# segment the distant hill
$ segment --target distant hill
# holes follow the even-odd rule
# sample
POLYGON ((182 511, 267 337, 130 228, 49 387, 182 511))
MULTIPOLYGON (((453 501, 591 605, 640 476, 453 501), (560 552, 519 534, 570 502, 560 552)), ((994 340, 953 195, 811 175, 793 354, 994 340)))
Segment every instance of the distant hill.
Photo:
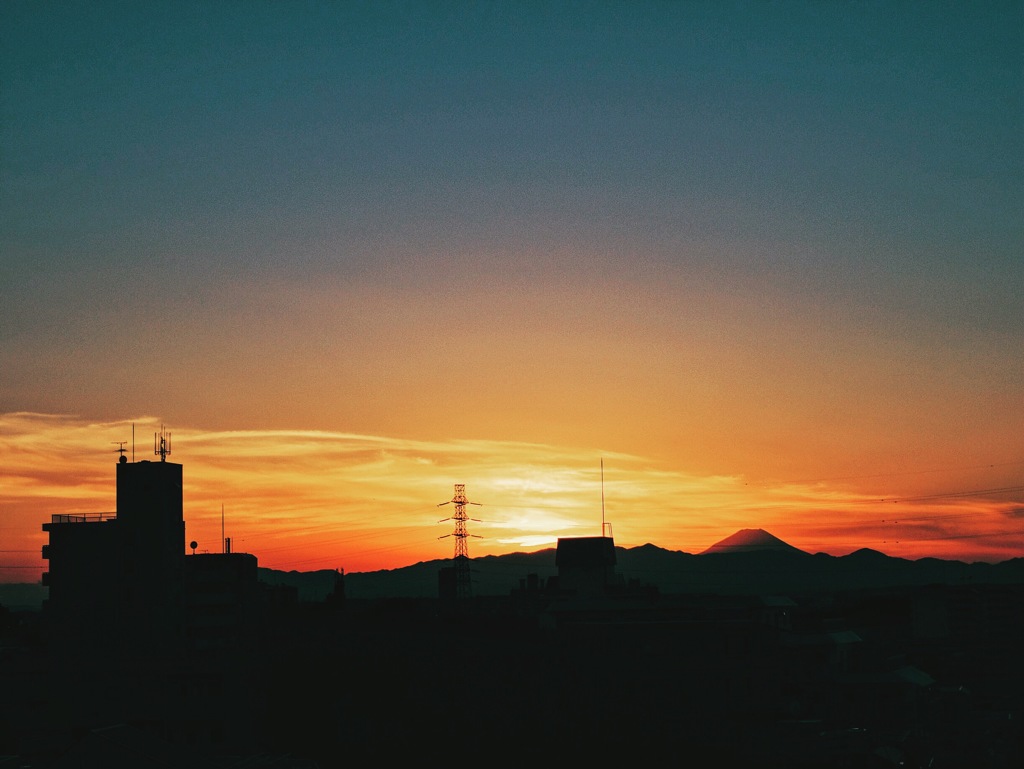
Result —
MULTIPOLYGON (((996 564, 953 561, 930 558, 913 561, 889 556, 866 548, 844 556, 806 553, 761 530, 744 530, 698 554, 667 550, 651 544, 630 548, 616 547, 616 570, 626 585, 655 587, 661 594, 794 594, 814 592, 938 584, 1024 584, 1024 557, 996 564)), ((345 574, 344 579, 346 597, 354 599, 403 598, 437 598, 439 571, 451 561, 443 558, 393 570, 345 574)), ((505 596, 523 585, 531 573, 543 581, 557 574, 554 548, 538 551, 472 559, 473 593, 480 596, 505 596)), ((261 569, 261 579, 270 578, 300 585, 300 599, 322 600, 333 587, 334 572, 326 572, 331 582, 315 573, 279 572, 261 569)))
MULTIPOLYGON (((743 529, 698 554, 668 550, 649 544, 631 548, 616 547, 616 570, 625 585, 654 587, 662 594, 759 594, 798 593, 939 584, 1024 584, 1024 557, 994 564, 925 558, 914 561, 896 558, 865 548, 843 556, 807 553, 760 529, 743 529)), ((450 559, 438 559, 391 570, 344 574, 345 596, 352 599, 437 598, 439 570, 451 564, 450 559)), ((474 558, 471 563, 474 596, 506 596, 523 585, 532 574, 542 583, 557 573, 555 547, 540 551, 474 558)), ((334 590, 338 575, 333 569, 307 572, 274 570, 260 567, 259 578, 265 585, 293 587, 300 601, 321 602, 334 590)), ((38 584, 0 584, 0 605, 10 610, 39 610, 49 590, 38 584)))
MULTIPOLYGON (((346 598, 362 599, 409 598, 436 598, 438 594, 438 575, 441 569, 451 565, 451 559, 440 559, 391 570, 345 573, 344 580, 346 598)), ((554 548, 531 553, 516 553, 499 556, 487 556, 473 559, 471 565, 474 595, 507 595, 532 573, 544 579, 557 574, 554 548)), ((259 579, 269 585, 289 585, 297 588, 300 600, 322 600, 333 590, 336 573, 332 571, 306 572, 285 572, 259 568, 259 579)))

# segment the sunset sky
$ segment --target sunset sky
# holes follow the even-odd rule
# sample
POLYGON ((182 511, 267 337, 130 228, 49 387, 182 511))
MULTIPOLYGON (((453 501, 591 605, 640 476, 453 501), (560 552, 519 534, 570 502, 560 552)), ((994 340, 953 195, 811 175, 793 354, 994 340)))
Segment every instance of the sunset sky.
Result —
POLYGON ((162 426, 172 434, 172 460, 184 466, 186 539, 219 553, 222 531, 272 569, 371 571, 451 556, 453 484, 467 484, 471 557, 540 549, 565 536, 600 535, 603 517, 618 543, 698 552, 741 528, 763 528, 799 548, 841 555, 866 546, 894 555, 995 561, 1024 555, 1024 2, 865 2, 5 2, 0 5, 0 581, 38 581, 51 513, 113 511, 116 441, 146 460, 162 426))

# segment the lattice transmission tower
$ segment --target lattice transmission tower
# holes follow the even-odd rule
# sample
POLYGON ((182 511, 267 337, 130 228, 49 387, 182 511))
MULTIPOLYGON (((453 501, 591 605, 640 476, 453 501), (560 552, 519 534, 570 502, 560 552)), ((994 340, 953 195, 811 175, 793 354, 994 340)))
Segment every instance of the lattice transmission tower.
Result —
POLYGON ((465 492, 465 484, 454 484, 454 498, 438 505, 438 507, 450 504, 455 504, 455 513, 450 517, 439 521, 439 523, 451 520, 455 520, 455 528, 453 533, 444 535, 438 539, 454 536, 455 540, 454 557, 454 570, 456 598, 468 598, 471 594, 471 577, 470 562, 466 540, 471 536, 467 530, 466 523, 471 520, 479 522, 480 519, 470 518, 466 511, 466 506, 471 504, 476 505, 481 504, 468 501, 465 492))

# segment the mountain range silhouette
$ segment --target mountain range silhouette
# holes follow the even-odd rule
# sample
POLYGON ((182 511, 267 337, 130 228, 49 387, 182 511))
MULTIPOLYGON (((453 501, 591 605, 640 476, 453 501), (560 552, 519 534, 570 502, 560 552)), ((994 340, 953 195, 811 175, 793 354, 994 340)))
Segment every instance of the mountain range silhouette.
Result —
MULTIPOLYGON (((626 584, 668 595, 761 595, 783 593, 798 594, 827 591, 895 588, 929 585, 1006 585, 1024 583, 1024 557, 993 563, 924 558, 910 561, 866 548, 841 556, 806 552, 775 537, 761 528, 743 528, 698 554, 669 550, 649 544, 631 548, 615 547, 615 569, 626 584)), ((347 572, 344 576, 346 597, 353 599, 437 598, 437 573, 452 560, 441 558, 392 569, 347 572)), ((531 575, 544 582, 558 574, 555 547, 528 553, 484 556, 472 559, 472 589, 475 596, 506 596, 522 587, 531 575)), ((258 570, 261 584, 294 588, 300 601, 317 602, 326 600, 335 590, 338 574, 333 568, 307 571, 274 569, 260 566, 258 570)), ((42 585, 13 584, 0 586, 0 604, 13 609, 38 609, 47 595, 42 585)))
MULTIPOLYGON (((968 562, 930 558, 911 560, 890 556, 866 547, 843 556, 805 552, 761 529, 741 529, 698 554, 668 550, 649 543, 632 548, 616 547, 616 570, 625 585, 653 590, 665 595, 688 594, 756 595, 902 587, 926 585, 1009 584, 1024 582, 1024 557, 998 563, 968 562)), ((438 559, 391 570, 344 574, 346 596, 352 599, 430 598, 438 596, 438 573, 451 559, 438 559)), ((557 576, 556 548, 532 552, 472 558, 473 594, 480 596, 504 596, 522 587, 531 574, 541 581, 557 576)), ((289 585, 297 590, 300 600, 321 601, 334 589, 337 573, 331 570, 303 572, 260 568, 260 581, 272 585, 289 585)))
MULTIPOLYGON (((665 549, 650 543, 635 547, 616 547, 616 569, 624 584, 656 591, 665 595, 757 595, 903 587, 927 585, 1012 584, 1024 582, 1024 557, 993 563, 926 558, 911 560, 890 556, 866 547, 842 556, 806 552, 759 528, 741 529, 697 554, 665 549)), ((542 582, 558 575, 555 547, 542 550, 472 558, 472 594, 479 596, 505 596, 518 589, 532 576, 542 582)), ((438 572, 451 564, 451 559, 435 559, 395 569, 344 574, 346 596, 351 599, 432 598, 438 597, 438 572)), ((338 574, 335 570, 290 571, 259 567, 259 581, 269 586, 286 586, 296 590, 299 601, 322 602, 335 590, 338 574)), ((10 609, 39 609, 48 589, 37 584, 0 584, 0 604, 10 609)))

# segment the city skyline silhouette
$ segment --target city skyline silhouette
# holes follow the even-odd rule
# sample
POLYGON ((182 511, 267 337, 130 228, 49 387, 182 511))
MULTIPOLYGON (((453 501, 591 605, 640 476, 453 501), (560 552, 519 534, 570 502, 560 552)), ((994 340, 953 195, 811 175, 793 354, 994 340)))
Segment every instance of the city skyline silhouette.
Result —
POLYGON ((684 748, 692 759, 732 766, 876 767, 883 757, 907 766, 1013 766, 1021 754, 1020 685, 1024 677, 1015 642, 1023 639, 1024 558, 997 565, 902 560, 865 549, 840 558, 803 552, 761 529, 741 530, 700 554, 672 553, 656 547, 618 548, 608 534, 559 538, 551 567, 536 552, 529 563, 504 556, 473 559, 458 550, 452 559, 419 565, 434 584, 429 596, 386 591, 370 597, 343 572, 304 575, 260 569, 257 554, 234 551, 226 538, 221 553, 184 553, 183 464, 169 462, 161 440, 160 459, 116 462, 117 509, 112 516, 58 515, 45 524, 48 596, 40 610, 1 611, 5 729, 0 732, 0 750, 19 765, 46 768, 152 765, 210 768, 235 763, 284 769, 313 769, 406 754, 409 747, 386 740, 397 729, 406 739, 454 741, 468 749, 491 751, 516 734, 531 734, 532 744, 518 760, 559 760, 599 746, 604 757, 647 761, 684 748), (521 570, 512 589, 477 590, 484 576, 461 583, 455 575, 461 558, 467 576, 501 565, 521 570), (323 592, 311 596, 301 577, 316 577, 323 592), (469 702, 477 716, 458 711, 469 702))

